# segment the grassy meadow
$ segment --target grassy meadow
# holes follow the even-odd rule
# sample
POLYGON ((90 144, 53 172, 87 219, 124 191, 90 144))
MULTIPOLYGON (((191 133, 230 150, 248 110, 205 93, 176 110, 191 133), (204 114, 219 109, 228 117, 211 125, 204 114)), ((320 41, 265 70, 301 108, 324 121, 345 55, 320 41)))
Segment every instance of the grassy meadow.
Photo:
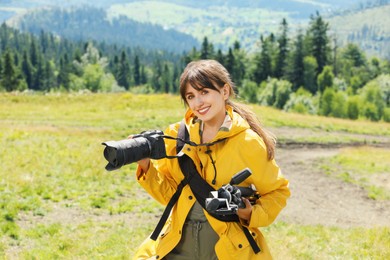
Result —
MULTIPOLYGON (((103 156, 103 141, 125 139, 128 135, 151 129, 164 129, 169 124, 180 120, 186 109, 177 95, 136 95, 128 93, 108 94, 18 94, 0 93, 0 156, 1 160, 0 183, 0 259, 130 259, 138 245, 154 229, 163 207, 149 197, 135 181, 134 173, 135 165, 130 165, 109 173, 104 168, 106 163, 103 156)), ((263 230, 276 259, 390 259, 390 228, 346 228, 315 226, 306 226, 281 222, 277 222, 263 230)), ((390 124, 361 121, 352 121, 295 114, 289 114, 269 108, 253 106, 254 111, 258 114, 264 124, 274 129, 290 128, 299 131, 313 131, 314 135, 301 136, 297 141, 323 144, 341 142, 340 136, 334 133, 349 133, 356 137, 341 139, 345 142, 361 141, 362 135, 375 136, 374 143, 390 136, 390 124), (326 138, 315 133, 329 133, 326 138)), ((371 175, 378 178, 389 175, 389 149, 378 147, 368 151, 357 147, 344 150, 327 165, 326 172, 332 175, 332 167, 342 168, 344 175, 334 177, 366 187, 373 199, 390 199, 387 188, 369 180, 371 175), (371 154, 375 154, 367 164, 357 163, 371 154)), ((283 133, 279 142, 290 141, 292 137, 283 133)))

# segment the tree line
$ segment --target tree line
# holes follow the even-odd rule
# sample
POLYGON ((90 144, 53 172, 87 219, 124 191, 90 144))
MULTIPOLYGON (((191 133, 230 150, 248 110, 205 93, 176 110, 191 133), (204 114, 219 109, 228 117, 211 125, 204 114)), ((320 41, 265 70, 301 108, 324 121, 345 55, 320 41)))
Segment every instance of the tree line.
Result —
POLYGON ((390 61, 376 58, 368 58, 354 43, 341 48, 337 44, 337 40, 329 36, 329 25, 318 13, 311 16, 309 24, 306 30, 301 29, 291 37, 287 19, 282 20, 278 32, 260 36, 258 50, 254 53, 247 53, 237 40, 227 51, 218 50, 205 36, 201 46, 194 46, 190 52, 180 55, 164 51, 147 51, 140 47, 129 47, 95 42, 71 41, 42 31, 37 35, 22 33, 3 24, 0 28, 0 89, 9 91, 30 89, 40 91, 76 91, 87 88, 91 91, 130 91, 148 93, 177 93, 180 74, 187 62, 199 59, 215 59, 221 62, 229 71, 236 86, 238 96, 247 101, 290 111, 353 119, 364 118, 376 121, 381 120, 390 122, 390 61))

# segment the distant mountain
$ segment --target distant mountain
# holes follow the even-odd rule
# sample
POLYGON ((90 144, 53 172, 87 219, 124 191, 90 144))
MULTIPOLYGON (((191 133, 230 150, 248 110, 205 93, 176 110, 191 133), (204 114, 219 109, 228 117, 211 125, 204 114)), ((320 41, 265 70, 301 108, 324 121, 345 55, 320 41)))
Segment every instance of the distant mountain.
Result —
POLYGON ((388 5, 376 6, 370 8, 348 12, 343 12, 342 14, 326 18, 330 25, 332 32, 332 34, 337 35, 338 45, 344 45, 348 42, 354 43, 366 52, 369 56, 378 56, 386 58, 390 60, 390 2, 388 5))
MULTIPOLYGON (((390 34, 387 29, 389 23, 376 23, 375 21, 388 21, 389 12, 368 12, 364 20, 361 16, 352 14, 368 7, 390 4, 390 0, 240 0, 156 0, 152 1, 142 0, 67 0, 7 0, 0 2, 0 19, 8 19, 12 17, 15 22, 15 15, 21 16, 29 10, 50 6, 55 6, 65 8, 85 6, 93 3, 93 7, 102 8, 107 11, 106 24, 102 28, 96 27, 94 22, 87 19, 90 27, 83 25, 76 25, 77 18, 73 21, 67 20, 67 24, 57 26, 68 27, 68 31, 74 30, 72 38, 75 34, 96 38, 102 29, 105 41, 115 41, 132 43, 138 40, 147 45, 154 42, 154 46, 161 47, 173 44, 172 49, 179 51, 197 46, 207 35, 209 42, 213 43, 215 48, 219 48, 226 51, 237 40, 241 43, 241 47, 250 52, 257 51, 260 36, 278 32, 282 19, 286 18, 289 25, 289 32, 292 36, 297 29, 306 27, 310 17, 318 11, 330 22, 332 33, 337 35, 340 45, 350 41, 361 43, 361 47, 373 54, 387 57, 385 48, 389 45, 386 39, 390 34), (126 37, 125 26, 129 30, 134 25, 139 34, 126 37), (174 30, 196 38, 191 40, 180 34, 176 35, 174 30), (155 37, 142 35, 141 30, 148 34, 159 32, 155 37), (367 29, 373 27, 371 39, 367 36, 367 29), (160 31, 155 28, 151 29, 151 25, 160 26, 160 31), (124 26, 117 30, 112 25, 124 26), (78 26, 84 26, 84 31, 80 31, 78 26), (170 34, 166 41, 163 35, 170 34), (140 40, 141 36, 149 40, 140 40), (125 17, 132 21, 125 22, 125 17), (365 41, 360 41, 363 34, 365 41), (107 36, 111 30, 112 36, 107 36), (180 37, 175 40, 171 37, 180 37), (175 43, 182 46, 178 48, 175 43), (333 17, 333 13, 339 16, 333 17), (373 20, 369 18, 375 16, 373 20), (361 21, 366 21, 364 25, 361 21)), ((54 24, 49 24, 43 17, 39 18, 42 23, 38 26, 37 21, 32 23, 24 16, 24 29, 37 31, 39 27, 59 33, 55 27, 58 22, 54 16, 54 24)))
POLYGON ((149 23, 141 23, 127 18, 123 16, 119 16, 109 20, 104 10, 86 6, 83 7, 74 7, 69 9, 57 8, 47 8, 34 10, 23 15, 12 21, 13 26, 22 30, 38 34, 43 30, 66 38, 72 40, 94 40, 111 44, 133 47, 139 46, 145 49, 159 49, 179 53, 188 51, 194 46, 200 45, 195 38, 187 34, 176 31, 172 29, 164 29, 162 26, 149 23))

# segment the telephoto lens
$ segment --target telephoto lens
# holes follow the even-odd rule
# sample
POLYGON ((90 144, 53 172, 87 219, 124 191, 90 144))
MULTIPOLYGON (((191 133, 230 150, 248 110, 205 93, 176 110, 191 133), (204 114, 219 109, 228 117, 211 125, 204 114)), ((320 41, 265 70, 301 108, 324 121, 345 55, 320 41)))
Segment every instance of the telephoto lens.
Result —
POLYGON ((150 153, 150 150, 147 138, 136 138, 134 139, 127 139, 119 141, 109 141, 102 144, 106 145, 104 152, 104 156, 109 163, 107 164, 106 169, 110 171, 113 170, 118 169, 125 165, 138 161, 144 158, 147 158, 150 153))
POLYGON ((108 162, 105 168, 106 170, 110 171, 118 169, 125 165, 133 163, 145 158, 160 159, 166 157, 165 144, 163 138, 163 133, 160 131, 149 131, 134 136, 132 139, 128 139, 117 141, 108 141, 101 144, 106 146, 103 153, 105 158, 108 162))

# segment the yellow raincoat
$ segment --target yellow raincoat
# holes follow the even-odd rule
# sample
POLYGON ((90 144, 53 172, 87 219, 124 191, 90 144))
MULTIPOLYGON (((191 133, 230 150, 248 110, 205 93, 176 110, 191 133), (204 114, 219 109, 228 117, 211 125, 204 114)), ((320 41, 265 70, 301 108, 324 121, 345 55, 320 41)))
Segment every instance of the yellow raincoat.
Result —
MULTIPOLYGON (((227 111, 232 121, 230 129, 220 130, 212 142, 223 138, 227 139, 210 147, 213 159, 217 168, 216 185, 211 184, 215 174, 214 169, 205 147, 196 147, 186 144, 182 151, 194 161, 198 171, 206 181, 216 189, 230 182, 231 176, 247 167, 253 172, 240 186, 248 186, 253 183, 261 197, 253 207, 250 221, 249 223, 223 222, 215 219, 203 210, 211 226, 220 237, 214 248, 218 258, 222 260, 237 259, 272 259, 269 250, 259 228, 270 225, 285 206, 290 193, 287 180, 282 176, 279 169, 274 160, 268 161, 266 148, 264 142, 255 132, 251 130, 247 122, 227 105, 227 111), (246 225, 262 251, 258 255, 254 253, 242 229, 241 224, 246 225)), ((195 197, 187 184, 181 194, 156 242, 148 238, 142 243, 133 259, 161 259, 171 251, 180 241, 183 225, 189 212, 195 201, 195 197)), ((136 173, 138 181, 151 196, 164 205, 166 205, 176 190, 177 186, 184 177, 180 169, 177 159, 161 159, 151 163, 148 172, 144 173, 139 166, 136 173)), ((186 125, 190 135, 190 141, 200 144, 199 128, 201 123, 195 121, 193 112, 189 109, 185 116, 186 125)), ((165 140, 167 155, 176 155, 176 140, 165 140)), ((176 137, 180 123, 172 124, 165 132, 166 135, 176 137)))

